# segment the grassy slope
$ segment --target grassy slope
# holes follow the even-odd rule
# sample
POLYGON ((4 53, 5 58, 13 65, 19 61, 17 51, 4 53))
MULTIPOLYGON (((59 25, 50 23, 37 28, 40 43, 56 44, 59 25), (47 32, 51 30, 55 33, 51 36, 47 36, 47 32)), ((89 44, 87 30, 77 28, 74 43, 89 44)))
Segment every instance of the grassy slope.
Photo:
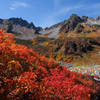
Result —
POLYGON ((94 47, 93 51, 90 51, 81 55, 84 57, 76 56, 75 56, 72 54, 66 56, 65 54, 64 56, 64 42, 68 37, 68 36, 77 39, 75 38, 80 38, 81 40, 81 37, 96 38, 100 43, 100 28, 96 29, 98 28, 93 26, 94 27, 92 27, 85 24, 84 25, 84 32, 88 32, 90 33, 84 33, 86 34, 81 33, 77 33, 74 31, 72 31, 68 33, 59 33, 60 38, 56 40, 52 39, 50 39, 43 37, 37 37, 34 41, 26 40, 15 39, 17 43, 23 44, 34 49, 37 52, 42 55, 44 55, 50 58, 52 58, 56 60, 60 60, 62 59, 66 61, 66 59, 68 59, 72 57, 75 58, 70 62, 73 63, 78 63, 78 65, 92 65, 96 64, 94 65, 99 64, 100 66, 100 57, 99 53, 100 49, 100 46, 94 45, 92 46, 94 47), (44 45, 39 44, 39 43, 43 43, 44 45), (95 32, 92 30, 96 30, 95 32), (89 32, 90 30, 91 32, 89 32))

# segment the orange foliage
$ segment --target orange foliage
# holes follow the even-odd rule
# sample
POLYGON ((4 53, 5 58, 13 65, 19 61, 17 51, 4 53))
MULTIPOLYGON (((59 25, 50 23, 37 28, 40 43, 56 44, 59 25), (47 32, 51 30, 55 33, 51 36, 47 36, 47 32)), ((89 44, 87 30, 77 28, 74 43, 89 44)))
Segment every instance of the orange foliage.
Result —
POLYGON ((78 99, 79 100, 89 100, 93 95, 94 97, 94 98, 99 95, 98 92, 100 89, 100 85, 94 81, 88 76, 83 75, 76 72, 71 72, 65 67, 60 66, 58 63, 52 60, 48 59, 43 56, 41 56, 36 53, 31 49, 29 49, 25 46, 17 44, 15 42, 13 39, 13 35, 9 33, 10 34, 5 33, 4 31, 0 30, 0 99, 3 100, 31 100, 40 100, 65 100, 69 99, 74 100, 78 99))

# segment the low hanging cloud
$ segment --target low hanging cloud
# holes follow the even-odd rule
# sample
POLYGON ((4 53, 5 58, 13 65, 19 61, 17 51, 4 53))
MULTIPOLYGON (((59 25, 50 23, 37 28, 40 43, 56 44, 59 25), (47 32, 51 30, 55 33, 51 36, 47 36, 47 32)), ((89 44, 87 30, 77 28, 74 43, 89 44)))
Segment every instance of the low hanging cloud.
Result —
POLYGON ((30 6, 30 5, 23 2, 15 2, 11 4, 10 10, 15 10, 20 7, 25 7, 25 8, 30 6))

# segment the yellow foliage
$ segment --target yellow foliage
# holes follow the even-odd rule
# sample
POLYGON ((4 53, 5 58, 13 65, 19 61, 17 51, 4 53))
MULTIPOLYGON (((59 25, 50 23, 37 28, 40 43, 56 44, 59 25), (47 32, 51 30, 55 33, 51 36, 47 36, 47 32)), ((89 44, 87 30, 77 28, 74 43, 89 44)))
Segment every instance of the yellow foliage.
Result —
POLYGON ((38 42, 34 42, 32 43, 33 45, 38 44, 38 42))
POLYGON ((64 58, 63 57, 59 55, 58 54, 56 60, 60 60, 64 58))
POLYGON ((43 43, 45 46, 49 44, 49 42, 43 42, 43 43))

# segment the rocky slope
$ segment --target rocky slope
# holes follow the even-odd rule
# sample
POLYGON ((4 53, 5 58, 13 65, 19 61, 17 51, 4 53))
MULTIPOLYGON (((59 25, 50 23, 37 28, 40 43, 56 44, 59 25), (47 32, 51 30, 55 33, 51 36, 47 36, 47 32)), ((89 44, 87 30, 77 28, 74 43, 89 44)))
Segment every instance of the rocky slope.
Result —
MULTIPOLYGON (((83 65, 86 64, 94 65, 96 64, 100 64, 100 58, 99 54, 100 50, 100 26, 97 24, 93 24, 96 22, 100 23, 99 22, 99 17, 96 19, 90 18, 86 16, 84 16, 80 17, 74 14, 69 18, 70 19, 63 21, 65 22, 59 23, 49 28, 43 29, 41 32, 42 36, 44 39, 48 37, 49 38, 56 38, 56 39, 44 41, 42 41, 42 45, 40 44, 35 44, 33 47, 35 50, 41 54, 46 56, 47 57, 53 58, 53 59, 67 62, 76 63, 83 65), (89 23, 90 22, 92 23, 89 23)), ((39 43, 39 40, 37 39, 35 39, 35 42, 39 43)))
MULTIPOLYGON (((6 31, 7 32, 12 32, 15 36, 16 38, 25 39, 30 39, 35 38, 38 34, 38 36, 42 36, 50 38, 54 38, 56 39, 62 35, 65 34, 66 36, 66 33, 68 37, 76 37, 78 35, 75 33, 85 33, 83 34, 87 33, 94 32, 96 31, 97 33, 95 34, 99 34, 97 30, 98 27, 99 29, 100 21, 100 15, 98 18, 94 19, 90 17, 84 16, 80 17, 75 14, 73 14, 69 19, 54 25, 53 26, 44 28, 44 29, 40 27, 36 27, 32 22, 30 23, 29 23, 25 20, 24 20, 21 18, 14 18, 4 19, 0 19, 0 28, 6 31), (86 27, 89 27, 87 30, 86 27), (72 33, 74 33, 74 36, 73 35, 72 33)), ((81 35, 77 34, 79 35, 78 37, 81 35)))
POLYGON ((69 19, 54 25, 53 26, 44 28, 44 29, 40 27, 36 27, 32 22, 30 23, 20 18, 11 18, 6 20, 2 19, 0 19, 0 28, 1 28, 7 32, 9 32, 13 33, 18 43, 19 43, 23 40, 20 39, 24 39, 23 44, 27 45, 32 48, 37 52, 47 57, 52 58, 56 60, 60 60, 69 62, 73 59, 72 63, 77 63, 77 62, 81 64, 100 64, 100 58, 99 54, 100 50, 100 17, 99 17, 95 19, 91 18, 92 17, 84 16, 80 17, 74 14, 69 18, 69 19), (30 39, 34 39, 31 42, 30 41, 30 39), (30 42, 32 44, 29 44, 30 42), (28 40, 28 44, 27 42, 28 40), (92 59, 89 59, 90 58, 92 59), (80 60, 82 61, 79 61, 80 60))
POLYGON ((24 20, 21 18, 10 18, 8 19, 0 19, 0 28, 6 31, 6 32, 13 33, 15 36, 15 38, 26 39, 31 39, 35 38, 36 34, 40 34, 37 32, 43 29, 41 27, 37 27, 32 23, 33 22, 29 23, 25 20, 24 20))
POLYGON ((99 27, 100 23, 100 19, 99 17, 95 19, 94 19, 90 17, 84 16, 80 17, 75 14, 73 14, 69 19, 62 22, 54 25, 48 28, 48 27, 44 29, 41 31, 40 32, 41 34, 48 37, 49 38, 54 38, 58 39, 57 38, 62 36, 65 37, 65 36, 70 37, 84 37, 85 33, 86 34, 88 35, 86 36, 85 37, 91 37, 91 35, 94 34, 94 31, 97 38, 100 34, 99 32, 100 28, 99 30, 100 25, 99 27), (81 34, 76 34, 79 33, 81 34), (89 33, 90 33, 92 34, 88 34, 89 33))

